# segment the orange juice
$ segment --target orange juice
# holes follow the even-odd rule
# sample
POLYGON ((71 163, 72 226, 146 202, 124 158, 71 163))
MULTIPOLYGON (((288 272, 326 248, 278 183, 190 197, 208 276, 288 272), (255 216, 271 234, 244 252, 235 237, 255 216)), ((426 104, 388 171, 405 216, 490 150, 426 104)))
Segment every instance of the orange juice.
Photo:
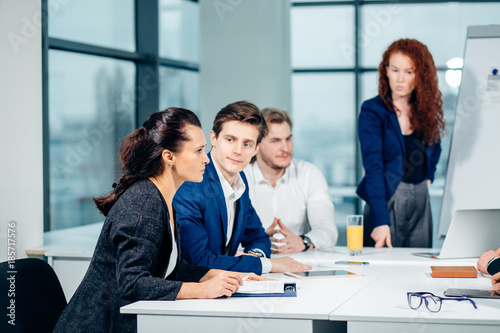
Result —
POLYGON ((351 226, 347 226, 347 246, 348 250, 353 251, 361 251, 363 247, 363 226, 355 225, 351 226))

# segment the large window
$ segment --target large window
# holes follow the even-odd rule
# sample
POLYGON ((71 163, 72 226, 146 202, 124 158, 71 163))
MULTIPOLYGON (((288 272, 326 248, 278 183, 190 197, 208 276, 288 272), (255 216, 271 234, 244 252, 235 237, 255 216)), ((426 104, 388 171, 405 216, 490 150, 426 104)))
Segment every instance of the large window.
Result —
POLYGON ((416 38, 428 46, 438 68, 439 84, 443 97, 445 117, 447 122, 447 132, 442 142, 443 150, 437 169, 435 182, 430 188, 434 220, 438 222, 448 157, 461 69, 466 36, 466 26, 474 25, 498 24, 498 13, 500 9, 500 1, 440 1, 433 3, 421 1, 293 1, 292 2, 291 25, 293 78, 292 84, 295 156, 312 162, 322 170, 328 180, 336 208, 336 219, 341 235, 338 242, 345 242, 345 215, 361 211, 361 201, 356 197, 355 190, 364 173, 361 161, 357 136, 357 117, 362 101, 377 95, 377 68, 384 51, 394 41, 401 38, 416 38))
POLYGON ((110 185, 120 172, 116 162, 118 142, 135 127, 134 104, 135 67, 133 62, 55 50, 50 50, 48 55, 50 72, 49 85, 49 111, 50 201, 51 227, 55 229, 95 222, 101 219, 91 197, 109 191, 110 185))
POLYGON ((176 0, 74 0, 70 1, 44 0, 43 51, 44 67, 44 198, 45 230, 52 230, 99 222, 105 218, 98 213, 92 198, 110 192, 112 183, 117 181, 121 171, 117 158, 120 141, 134 129, 140 126, 150 113, 172 106, 185 107, 198 113, 199 105, 198 53, 198 5, 196 1, 176 0))

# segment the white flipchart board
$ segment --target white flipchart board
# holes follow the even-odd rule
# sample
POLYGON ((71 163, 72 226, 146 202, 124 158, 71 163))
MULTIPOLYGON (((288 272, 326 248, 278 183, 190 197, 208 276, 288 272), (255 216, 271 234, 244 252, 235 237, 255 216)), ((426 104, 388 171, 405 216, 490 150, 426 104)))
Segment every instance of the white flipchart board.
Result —
POLYGON ((461 86, 459 93, 444 192, 438 235, 446 235, 453 213, 458 209, 500 209, 500 25, 468 27, 461 86), (499 72, 495 75, 495 69, 499 72))

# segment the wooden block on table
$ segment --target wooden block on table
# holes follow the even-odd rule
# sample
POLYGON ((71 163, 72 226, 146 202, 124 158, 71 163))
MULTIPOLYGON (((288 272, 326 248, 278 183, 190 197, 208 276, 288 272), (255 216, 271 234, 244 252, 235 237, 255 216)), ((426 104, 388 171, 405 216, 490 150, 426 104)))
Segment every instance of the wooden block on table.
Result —
POLYGON ((431 276, 434 278, 438 277, 447 278, 477 278, 477 269, 473 266, 431 266, 432 271, 431 276))

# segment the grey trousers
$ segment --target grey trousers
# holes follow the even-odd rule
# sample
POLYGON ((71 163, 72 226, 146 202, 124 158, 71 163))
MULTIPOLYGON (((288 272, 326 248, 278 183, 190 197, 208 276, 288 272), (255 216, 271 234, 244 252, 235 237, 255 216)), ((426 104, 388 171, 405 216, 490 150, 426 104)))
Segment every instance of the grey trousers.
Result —
MULTIPOLYGON (((400 182, 394 194, 391 198, 388 203, 389 214, 391 222, 390 228, 392 245, 396 247, 421 247, 428 248, 432 247, 432 236, 433 226, 429 195, 426 180, 420 183, 414 184, 400 182)), ((372 230, 369 207, 366 204, 364 212, 365 224, 364 242, 365 246, 373 246, 374 242, 370 236, 372 230)))

